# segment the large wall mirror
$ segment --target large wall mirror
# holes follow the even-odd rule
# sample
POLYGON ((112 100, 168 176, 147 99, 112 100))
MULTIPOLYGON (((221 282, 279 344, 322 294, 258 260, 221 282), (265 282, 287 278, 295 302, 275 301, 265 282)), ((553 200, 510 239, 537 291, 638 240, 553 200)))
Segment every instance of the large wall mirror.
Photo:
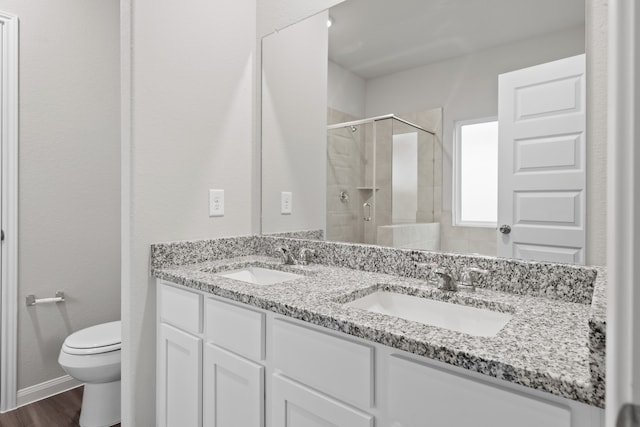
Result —
POLYGON ((586 167, 585 0, 493 0, 488 2, 417 0, 348 0, 263 38, 262 103, 262 233, 323 229, 327 240, 462 253, 575 263, 585 263, 587 180, 594 179, 586 167))

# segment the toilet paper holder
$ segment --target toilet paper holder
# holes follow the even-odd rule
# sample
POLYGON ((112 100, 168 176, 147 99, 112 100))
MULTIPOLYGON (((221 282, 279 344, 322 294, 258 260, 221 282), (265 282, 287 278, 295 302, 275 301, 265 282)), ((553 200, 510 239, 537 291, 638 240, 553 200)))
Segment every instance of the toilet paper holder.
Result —
POLYGON ((63 291, 56 291, 55 297, 43 298, 36 298, 35 294, 30 294, 26 296, 26 306, 33 306, 37 304, 48 303, 54 302, 57 303, 65 301, 65 296, 63 291))

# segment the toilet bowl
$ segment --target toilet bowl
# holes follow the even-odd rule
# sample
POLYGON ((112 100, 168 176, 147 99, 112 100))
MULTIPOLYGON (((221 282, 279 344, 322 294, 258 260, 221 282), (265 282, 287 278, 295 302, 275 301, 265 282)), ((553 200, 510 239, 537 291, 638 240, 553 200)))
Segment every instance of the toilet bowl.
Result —
POLYGON ((66 338, 59 355, 59 363, 66 373, 85 384, 80 419, 80 427, 106 427, 119 423, 121 418, 120 409, 121 351, 121 321, 116 321, 97 325, 75 332, 66 338))

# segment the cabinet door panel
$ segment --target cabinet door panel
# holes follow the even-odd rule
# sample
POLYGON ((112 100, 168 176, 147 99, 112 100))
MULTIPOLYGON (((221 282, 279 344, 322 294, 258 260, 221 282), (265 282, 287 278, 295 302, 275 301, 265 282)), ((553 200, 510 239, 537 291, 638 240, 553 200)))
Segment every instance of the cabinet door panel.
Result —
POLYGON ((569 408, 523 395, 437 369, 399 356, 390 356, 389 360, 387 404, 389 409, 390 425, 396 427, 422 427, 426 426, 443 427, 473 426, 478 427, 571 427, 571 413, 569 408))
POLYGON ((204 375, 205 374, 203 403, 204 407, 204 425, 208 427, 262 427, 264 423, 264 368, 237 355, 211 344, 206 344, 205 349, 204 375))
POLYGON ((201 368, 202 340, 187 333, 161 322, 158 347, 158 376, 157 405, 158 427, 199 427, 201 423, 201 368))
POLYGON ((272 398, 272 427, 373 427, 374 417, 351 407, 337 400, 303 386, 276 373, 273 377, 272 398))
POLYGON ((365 345, 283 320, 279 319, 273 322, 270 351, 274 367, 293 379, 354 405, 365 408, 372 406, 374 394, 374 351, 372 346, 365 345))

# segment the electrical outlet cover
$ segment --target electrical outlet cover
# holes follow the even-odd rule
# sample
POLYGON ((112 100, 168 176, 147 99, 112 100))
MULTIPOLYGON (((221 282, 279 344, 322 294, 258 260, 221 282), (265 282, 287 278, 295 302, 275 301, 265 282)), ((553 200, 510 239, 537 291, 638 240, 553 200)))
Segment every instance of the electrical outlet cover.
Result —
POLYGON ((281 214, 292 214, 292 193, 290 192, 282 192, 281 195, 281 214))

